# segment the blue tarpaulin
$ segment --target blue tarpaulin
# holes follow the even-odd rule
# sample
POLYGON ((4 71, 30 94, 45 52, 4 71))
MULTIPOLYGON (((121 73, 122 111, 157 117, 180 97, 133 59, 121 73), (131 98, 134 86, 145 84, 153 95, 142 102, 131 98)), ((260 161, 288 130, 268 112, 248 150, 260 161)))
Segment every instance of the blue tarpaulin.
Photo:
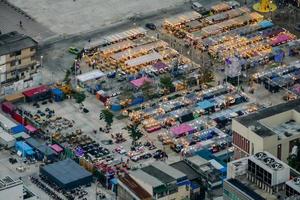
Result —
POLYGON ((197 107, 202 109, 205 110, 211 108, 215 107, 213 106, 215 105, 211 102, 207 100, 203 100, 205 101, 202 101, 198 103, 197 102, 197 107))
POLYGON ((57 88, 53 88, 55 89, 52 89, 52 92, 54 99, 56 102, 64 100, 63 99, 64 95, 63 91, 57 88))
POLYGON ((16 142, 15 146, 17 151, 19 151, 26 156, 29 156, 34 155, 34 152, 32 148, 27 144, 23 141, 20 141, 16 142))
POLYGON ((12 128, 11 127, 11 131, 13 134, 22 133, 20 132, 25 132, 26 130, 24 126, 20 124, 21 125, 16 126, 12 128))
POLYGON ((266 28, 272 27, 274 25, 271 21, 265 20, 264 20, 259 23, 260 27, 265 29, 266 28))

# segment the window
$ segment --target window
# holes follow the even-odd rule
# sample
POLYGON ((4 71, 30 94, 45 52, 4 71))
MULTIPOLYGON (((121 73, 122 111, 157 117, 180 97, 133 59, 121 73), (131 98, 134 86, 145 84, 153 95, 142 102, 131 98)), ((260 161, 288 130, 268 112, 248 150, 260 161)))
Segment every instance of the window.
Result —
POLYGON ((12 66, 15 66, 16 64, 16 60, 14 60, 10 62, 11 67, 12 66))
POLYGON ((281 160, 281 150, 282 152, 281 148, 281 144, 278 144, 277 149, 277 158, 281 160))
POLYGON ((22 50, 10 53, 10 57, 13 57, 21 55, 21 51, 22 50))

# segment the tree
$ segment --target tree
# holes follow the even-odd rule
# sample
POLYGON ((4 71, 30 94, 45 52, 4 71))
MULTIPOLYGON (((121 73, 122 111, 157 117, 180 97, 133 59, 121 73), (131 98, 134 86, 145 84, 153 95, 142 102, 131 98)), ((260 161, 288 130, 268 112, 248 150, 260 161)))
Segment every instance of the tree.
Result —
POLYGON ((165 76, 161 76, 160 79, 160 84, 161 84, 163 88, 168 89, 170 92, 174 87, 174 83, 173 85, 172 79, 170 75, 163 75, 165 76))
POLYGON ((109 109, 105 109, 101 111, 100 115, 99 117, 101 121, 103 118, 109 128, 112 124, 113 122, 113 117, 114 117, 113 113, 108 110, 109 109))
POLYGON ((138 129, 138 124, 131 124, 129 125, 128 125, 122 129, 129 131, 128 132, 130 137, 132 138, 133 142, 133 143, 137 143, 135 142, 138 141, 143 135, 143 134, 139 128, 138 129))
POLYGON ((154 97, 156 93, 156 89, 151 82, 146 81, 140 89, 142 90, 144 97, 147 97, 145 98, 150 99, 154 97))
POLYGON ((131 88, 127 85, 126 84, 123 88, 121 93, 120 96, 119 96, 121 100, 132 99, 133 97, 133 92, 132 88, 131 88))
POLYGON ((75 92, 73 95, 74 99, 75 97, 76 103, 80 104, 85 100, 86 96, 84 93, 85 92, 75 92))
POLYGON ((214 79, 213 74, 213 72, 209 69, 205 67, 199 75, 200 75, 200 82, 204 84, 210 82, 214 79))

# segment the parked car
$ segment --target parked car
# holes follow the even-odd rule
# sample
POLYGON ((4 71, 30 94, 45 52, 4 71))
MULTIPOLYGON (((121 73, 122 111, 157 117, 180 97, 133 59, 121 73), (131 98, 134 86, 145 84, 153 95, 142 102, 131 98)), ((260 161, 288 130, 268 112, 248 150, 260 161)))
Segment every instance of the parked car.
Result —
POLYGON ((74 47, 69 47, 68 52, 72 54, 77 55, 81 52, 80 51, 78 48, 74 47))
POLYGON ((156 30, 157 28, 155 24, 153 23, 146 23, 145 27, 151 30, 156 30))

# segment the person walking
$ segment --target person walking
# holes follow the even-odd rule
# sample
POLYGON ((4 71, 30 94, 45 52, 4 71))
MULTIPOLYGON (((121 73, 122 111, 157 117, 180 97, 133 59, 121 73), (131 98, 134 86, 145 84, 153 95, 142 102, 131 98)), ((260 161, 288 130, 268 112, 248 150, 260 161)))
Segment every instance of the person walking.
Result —
POLYGON ((21 20, 19 21, 19 25, 22 29, 23 25, 23 24, 21 20))

